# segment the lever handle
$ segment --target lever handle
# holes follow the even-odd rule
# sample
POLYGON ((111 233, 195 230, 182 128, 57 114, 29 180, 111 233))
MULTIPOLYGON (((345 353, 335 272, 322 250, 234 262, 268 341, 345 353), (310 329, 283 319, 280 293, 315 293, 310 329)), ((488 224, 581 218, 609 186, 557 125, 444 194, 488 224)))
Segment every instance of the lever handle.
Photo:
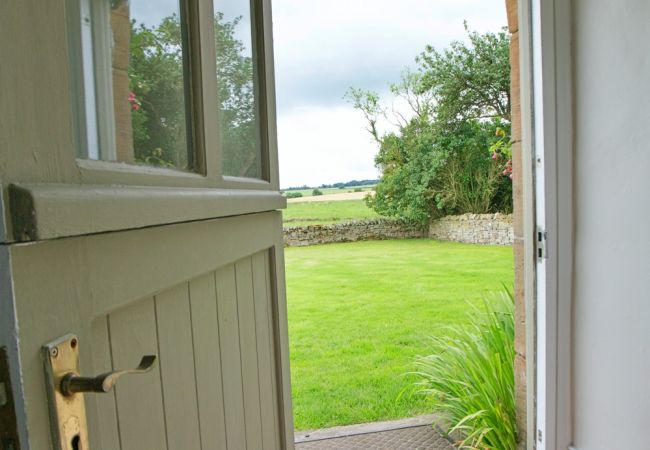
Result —
POLYGON ((71 372, 67 374, 61 379, 60 390, 64 396, 69 396, 75 393, 84 392, 92 392, 105 393, 111 390, 121 376, 128 374, 142 374, 150 371, 153 367, 157 358, 156 355, 144 355, 139 364, 135 369, 119 370, 101 374, 95 377, 83 377, 71 372))

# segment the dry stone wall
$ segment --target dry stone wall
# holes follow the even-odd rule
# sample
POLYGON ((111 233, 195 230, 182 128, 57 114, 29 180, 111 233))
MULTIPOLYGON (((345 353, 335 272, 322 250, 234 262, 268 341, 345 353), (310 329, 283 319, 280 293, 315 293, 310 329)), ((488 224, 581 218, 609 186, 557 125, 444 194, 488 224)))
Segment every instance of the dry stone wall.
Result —
POLYGON ((422 238, 428 237, 437 240, 496 245, 513 245, 513 216, 509 215, 496 213, 497 214, 468 214, 457 216, 448 216, 431 222, 428 228, 421 225, 406 221, 391 219, 380 219, 353 221, 344 223, 325 225, 313 225, 298 227, 284 228, 284 246, 306 246, 320 244, 369 240, 403 239, 422 238))
POLYGON ((420 238, 426 237, 426 228, 421 225, 399 220, 385 219, 375 219, 326 225, 312 225, 300 227, 284 228, 284 246, 304 246, 329 243, 371 240, 401 239, 420 238))
POLYGON ((432 239, 468 243, 499 245, 512 245, 513 241, 513 219, 512 215, 496 213, 494 214, 467 214, 455 216, 448 216, 435 220, 430 223, 428 236, 432 239))

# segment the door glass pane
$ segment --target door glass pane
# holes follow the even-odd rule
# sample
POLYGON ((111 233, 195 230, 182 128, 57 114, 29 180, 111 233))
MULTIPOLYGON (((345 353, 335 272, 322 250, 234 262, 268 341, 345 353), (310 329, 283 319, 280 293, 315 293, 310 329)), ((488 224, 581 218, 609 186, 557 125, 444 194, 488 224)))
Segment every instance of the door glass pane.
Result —
POLYGON ((255 11, 250 8, 254 0, 214 0, 215 20, 216 68, 218 96, 219 135, 223 158, 223 174, 229 176, 255 178, 262 178, 262 152, 259 113, 259 94, 255 32, 253 16, 255 11))
MULTIPOLYGON (((94 71, 96 114, 86 114, 89 130, 96 128, 97 138, 89 132, 86 158, 115 161, 186 170, 192 170, 190 107, 188 38, 184 2, 177 0, 84 0, 90 3, 89 15, 92 19, 92 64, 90 69, 85 58, 84 71, 94 71), (94 119, 98 125, 92 127, 94 119)), ((86 88, 86 98, 93 96, 86 88)))

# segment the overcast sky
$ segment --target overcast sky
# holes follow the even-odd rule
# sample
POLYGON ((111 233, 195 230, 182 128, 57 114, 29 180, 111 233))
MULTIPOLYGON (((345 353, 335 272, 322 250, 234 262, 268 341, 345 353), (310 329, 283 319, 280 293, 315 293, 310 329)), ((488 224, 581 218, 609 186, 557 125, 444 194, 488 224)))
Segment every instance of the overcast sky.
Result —
POLYGON ((463 21, 467 20, 471 30, 496 31, 506 25, 505 0, 273 0, 273 8, 278 134, 281 186, 317 185, 355 179, 366 179, 379 177, 373 163, 377 148, 367 132, 361 115, 342 99, 349 86, 378 91, 386 96, 388 83, 398 81, 400 73, 408 66, 415 67, 414 58, 429 44, 439 48, 445 47, 453 40, 465 40, 463 21))

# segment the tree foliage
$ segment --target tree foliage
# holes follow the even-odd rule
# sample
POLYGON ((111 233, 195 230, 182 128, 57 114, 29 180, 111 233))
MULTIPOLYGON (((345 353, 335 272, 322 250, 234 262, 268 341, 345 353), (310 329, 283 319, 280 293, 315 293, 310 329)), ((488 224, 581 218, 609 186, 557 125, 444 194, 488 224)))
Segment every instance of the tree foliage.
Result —
POLYGON ((129 83, 133 97, 129 99, 132 104, 132 123, 135 157, 137 161, 153 165, 188 168, 188 155, 182 38, 180 24, 177 16, 173 15, 162 20, 158 27, 147 27, 143 24, 137 25, 133 20, 130 39, 129 83))
POLYGON ((512 197, 510 180, 502 174, 502 167, 491 158, 490 149, 503 139, 502 133, 509 134, 510 126, 508 39, 505 33, 483 35, 469 31, 469 44, 454 41, 448 50, 438 51, 429 47, 417 59, 419 65, 417 70, 404 72, 399 82, 389 86, 396 102, 408 106, 401 110, 385 106, 377 93, 356 88, 349 89, 345 97, 365 116, 368 131, 380 148, 374 162, 382 173, 374 196, 367 196, 367 203, 380 214, 422 221, 445 214, 458 214, 468 212, 481 213, 511 210, 512 197), (384 132, 380 131, 380 123, 387 123, 392 129, 384 132))
MULTIPOLYGON (((129 80, 132 93, 129 99, 132 105, 132 122, 136 160, 154 165, 182 168, 188 168, 188 150, 187 119, 190 115, 187 99, 189 86, 183 60, 183 31, 177 14, 163 19, 158 26, 150 27, 132 22, 130 47, 129 80)), ((214 19, 217 85, 219 128, 218 133, 224 156, 224 173, 228 175, 259 178, 261 165, 255 95, 253 58, 248 55, 243 43, 234 35, 241 18, 225 21, 222 13, 216 12, 214 19)))
POLYGON ((437 119, 446 123, 454 123, 465 120, 495 118, 510 122, 510 86, 509 39, 506 32, 480 34, 469 30, 465 22, 465 28, 468 34, 469 44, 460 41, 452 42, 449 48, 439 51, 429 45, 417 59, 423 74, 421 88, 423 92, 429 92, 436 100, 436 109, 437 119))
POLYGON ((243 43, 235 37, 236 29, 242 18, 237 16, 232 22, 225 21, 221 12, 217 12, 214 19, 216 55, 216 70, 219 107, 219 135, 224 157, 223 162, 223 170, 226 175, 257 178, 261 176, 261 163, 260 140, 256 108, 253 58, 248 53, 243 43))

